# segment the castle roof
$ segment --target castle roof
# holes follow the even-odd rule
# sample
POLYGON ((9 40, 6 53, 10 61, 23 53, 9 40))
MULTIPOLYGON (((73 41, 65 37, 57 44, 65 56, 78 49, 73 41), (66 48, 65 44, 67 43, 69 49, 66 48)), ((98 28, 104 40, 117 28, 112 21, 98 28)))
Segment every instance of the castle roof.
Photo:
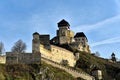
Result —
POLYGON ((58 24, 58 27, 65 27, 65 26, 69 27, 70 25, 67 21, 63 19, 64 20, 62 20, 56 24, 58 24))
POLYGON ((39 34, 40 33, 36 32, 32 34, 35 35, 37 34, 38 36, 39 34))
POLYGON ((115 56, 115 54, 113 52, 111 56, 115 56))
POLYGON ((83 32, 79 32, 75 34, 77 35, 74 36, 74 38, 81 37, 86 37, 86 36, 83 32))

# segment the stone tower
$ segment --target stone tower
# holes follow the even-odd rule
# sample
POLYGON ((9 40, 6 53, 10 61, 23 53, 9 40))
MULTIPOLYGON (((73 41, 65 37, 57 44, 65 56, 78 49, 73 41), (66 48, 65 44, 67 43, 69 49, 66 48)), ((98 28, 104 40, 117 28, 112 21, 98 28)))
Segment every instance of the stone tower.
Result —
POLYGON ((76 43, 80 44, 84 47, 88 46, 87 45, 87 41, 88 42, 87 38, 83 32, 80 32, 76 33, 75 37, 74 35, 75 41, 76 43))
POLYGON ((33 34, 32 47, 32 53, 39 53, 40 52, 39 49, 40 41, 39 37, 39 33, 36 32, 34 33, 33 34))
POLYGON ((74 36, 74 31, 73 33, 70 29, 70 24, 66 21, 64 20, 65 19, 61 20, 58 24, 59 31, 58 29, 57 32, 58 41, 60 45, 64 44, 68 44, 71 43, 74 36))
POLYGON ((111 60, 114 62, 116 62, 116 58, 114 53, 112 53, 111 56, 111 60))
POLYGON ((75 43, 77 45, 75 45, 78 50, 83 51, 90 52, 89 45, 88 44, 88 40, 86 36, 83 32, 79 32, 77 33, 76 33, 75 37, 74 35, 75 43))

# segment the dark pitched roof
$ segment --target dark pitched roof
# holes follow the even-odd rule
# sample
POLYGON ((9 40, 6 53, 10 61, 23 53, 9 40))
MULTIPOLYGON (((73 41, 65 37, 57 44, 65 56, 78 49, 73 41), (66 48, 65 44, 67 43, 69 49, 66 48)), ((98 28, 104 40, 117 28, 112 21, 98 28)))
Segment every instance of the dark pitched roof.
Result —
POLYGON ((32 34, 35 35, 37 34, 38 36, 39 34, 40 33, 36 32, 32 34))
POLYGON ((67 21, 63 19, 64 20, 62 20, 56 24, 58 24, 58 27, 68 26, 69 28, 70 25, 67 21))
POLYGON ((115 56, 114 52, 113 54, 112 52, 111 56, 115 56))
POLYGON ((87 38, 83 32, 79 32, 75 34, 77 35, 74 36, 74 38, 79 37, 86 37, 87 38))

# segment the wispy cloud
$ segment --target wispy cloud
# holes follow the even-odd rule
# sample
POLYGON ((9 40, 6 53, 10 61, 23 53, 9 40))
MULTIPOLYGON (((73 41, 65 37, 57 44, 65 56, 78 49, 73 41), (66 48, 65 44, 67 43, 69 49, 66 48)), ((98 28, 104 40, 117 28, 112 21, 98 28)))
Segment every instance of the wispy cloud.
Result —
POLYGON ((105 25, 109 24, 113 22, 115 22, 119 20, 120 20, 120 15, 118 15, 113 17, 112 17, 104 20, 95 24, 91 25, 84 25, 78 26, 73 30, 78 31, 82 31, 86 32, 96 29, 103 27, 103 25, 105 25))
POLYGON ((108 39, 102 41, 96 42, 91 44, 91 47, 93 47, 105 44, 109 44, 116 43, 120 42, 120 37, 116 37, 108 39))

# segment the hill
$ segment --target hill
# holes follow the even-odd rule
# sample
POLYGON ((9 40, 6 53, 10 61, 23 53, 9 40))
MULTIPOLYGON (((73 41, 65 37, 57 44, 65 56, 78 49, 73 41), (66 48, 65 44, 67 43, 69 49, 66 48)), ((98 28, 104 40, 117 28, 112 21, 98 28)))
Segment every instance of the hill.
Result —
MULTIPOLYGON (((39 74, 40 64, 18 64, 8 65, 0 64, 0 80, 14 80, 12 79, 17 80, 40 80, 40 76, 42 75, 39 74)), ((60 69, 54 67, 43 62, 42 63, 42 69, 41 69, 43 73, 42 73, 44 78, 51 77, 52 80, 62 80, 60 79, 65 80, 76 80, 76 79, 66 72, 60 69), (47 75, 46 73, 47 71, 47 75)))
MULTIPOLYGON (((79 51, 80 55, 79 54, 79 59, 76 64, 74 69, 77 69, 75 70, 82 72, 80 71, 85 72, 91 75, 92 70, 96 65, 102 72, 103 76, 103 80, 114 80, 112 79, 116 78, 116 80, 120 80, 120 64, 111 62, 109 60, 98 57, 91 54, 90 53, 82 52, 79 51)), ((39 80, 41 75, 40 73, 39 75, 40 69, 40 64, 38 63, 34 64, 16 64, 10 65, 4 64, 0 64, 0 80, 12 80, 14 77, 14 80, 39 80)), ((41 64, 42 68, 41 69, 43 77, 46 78, 50 77, 53 80, 76 80, 72 75, 59 68, 57 68, 46 63, 42 61, 42 66, 41 64)), ((79 80, 84 80, 80 78, 79 80)))
POLYGON ((92 69, 96 66, 97 67, 101 70, 102 70, 103 78, 103 80, 114 80, 112 79, 116 78, 116 80, 120 80, 120 74, 119 76, 120 70, 120 65, 117 63, 110 62, 109 60, 98 57, 93 55, 89 53, 84 52, 80 52, 79 60, 77 62, 76 67, 81 69, 90 74, 91 74, 92 69))

